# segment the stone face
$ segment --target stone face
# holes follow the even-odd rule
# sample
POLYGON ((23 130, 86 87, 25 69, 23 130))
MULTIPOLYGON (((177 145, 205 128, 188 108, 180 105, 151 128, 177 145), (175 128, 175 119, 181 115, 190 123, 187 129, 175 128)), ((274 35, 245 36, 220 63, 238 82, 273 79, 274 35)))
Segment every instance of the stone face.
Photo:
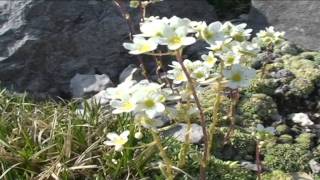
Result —
POLYGON ((99 92, 106 89, 107 88, 112 86, 113 84, 108 76, 104 74, 102 75, 93 75, 81 74, 77 74, 71 79, 70 83, 70 87, 72 94, 73 97, 75 98, 79 98, 83 97, 87 95, 91 95, 99 92))
MULTIPOLYGON (((183 123, 179 123, 178 125, 164 132, 164 136, 169 137, 173 137, 177 140, 183 142, 185 142, 185 137, 188 129, 188 125, 183 123)), ((200 143, 203 137, 203 133, 202 128, 200 125, 196 124, 191 124, 191 132, 189 138, 190 136, 190 142, 193 143, 200 143)))
POLYGON ((139 81, 143 79, 144 79, 144 77, 142 73, 142 69, 133 64, 131 64, 125 68, 121 73, 119 77, 119 82, 121 83, 127 80, 134 80, 139 81))
POLYGON ((320 32, 318 29, 320 26, 320 1, 310 1, 288 0, 252 0, 252 5, 251 10, 249 16, 249 24, 256 30, 262 29, 267 26, 272 25, 277 30, 286 32, 286 38, 295 43, 307 49, 320 50, 320 42, 316 40, 320 38, 320 32))
MULTIPOLYGON (((70 79, 77 73, 86 74, 107 74, 111 79, 116 80, 123 69, 129 64, 138 62, 136 57, 128 55, 127 51, 122 47, 122 43, 128 40, 128 28, 118 9, 111 0, 102 1, 98 0, 63 0, 59 1, 49 0, 19 0, 9 1, 0 1, 0 80, 2 85, 9 87, 17 91, 28 91, 35 94, 44 93, 49 93, 54 96, 70 95, 69 83, 70 79)), ((149 12, 152 14, 169 17, 175 15, 185 16, 191 19, 212 21, 216 19, 214 8, 209 6, 206 0, 180 0, 178 1, 166 1, 155 4, 149 12)), ((139 13, 137 8, 130 11, 136 21, 139 13)))
POLYGON ((313 159, 309 161, 309 165, 311 169, 314 174, 320 173, 320 163, 319 163, 313 159))

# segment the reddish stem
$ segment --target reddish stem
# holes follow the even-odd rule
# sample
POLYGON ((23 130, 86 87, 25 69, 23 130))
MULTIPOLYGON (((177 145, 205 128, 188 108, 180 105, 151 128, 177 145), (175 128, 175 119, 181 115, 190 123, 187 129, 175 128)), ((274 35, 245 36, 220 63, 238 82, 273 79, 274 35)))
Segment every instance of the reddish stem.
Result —
POLYGON ((176 54, 177 61, 178 61, 187 78, 189 84, 195 101, 197 107, 199 111, 200 117, 200 121, 202 129, 204 135, 203 140, 204 138, 204 151, 201 163, 200 164, 200 178, 201 180, 205 180, 206 178, 206 168, 208 156, 208 137, 205 120, 205 116, 203 111, 198 97, 194 86, 193 81, 190 75, 190 74, 186 68, 183 63, 183 60, 181 55, 181 51, 178 50, 176 54))
POLYGON ((236 111, 236 107, 240 97, 239 90, 237 89, 233 92, 231 92, 232 103, 230 107, 229 116, 231 124, 229 129, 224 139, 224 143, 222 144, 226 144, 232 135, 234 131, 235 127, 235 121, 236 121, 235 117, 236 111))

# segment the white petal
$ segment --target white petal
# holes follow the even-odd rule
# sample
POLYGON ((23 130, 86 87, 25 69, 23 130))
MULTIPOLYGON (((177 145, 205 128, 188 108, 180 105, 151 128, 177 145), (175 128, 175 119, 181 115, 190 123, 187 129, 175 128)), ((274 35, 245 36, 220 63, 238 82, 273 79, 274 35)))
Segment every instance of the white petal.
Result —
POLYGON ((107 138, 111 140, 112 141, 117 138, 119 137, 119 135, 115 133, 112 132, 107 134, 107 138))
POLYGON ((135 49, 135 48, 134 44, 130 43, 123 43, 123 47, 126 49, 131 50, 135 49))
POLYGON ((195 43, 196 41, 196 39, 192 37, 186 37, 182 39, 183 43, 183 45, 190 45, 195 43))
POLYGON ((111 141, 106 141, 102 144, 104 144, 108 146, 114 146, 114 143, 111 141))
POLYGON ((116 145, 115 147, 115 151, 122 151, 123 150, 123 146, 121 145, 116 145))
POLYGON ((121 137, 126 138, 127 138, 130 133, 128 130, 125 131, 120 134, 121 137))

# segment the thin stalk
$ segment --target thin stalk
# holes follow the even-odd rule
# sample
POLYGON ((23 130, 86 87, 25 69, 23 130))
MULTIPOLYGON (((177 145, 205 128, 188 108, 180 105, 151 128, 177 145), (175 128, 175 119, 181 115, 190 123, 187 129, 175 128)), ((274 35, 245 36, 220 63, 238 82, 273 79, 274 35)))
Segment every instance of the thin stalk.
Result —
POLYGON ((234 131, 235 127, 235 123, 236 119, 235 120, 236 108, 237 104, 239 100, 240 94, 239 95, 239 90, 237 89, 236 88, 235 92, 231 92, 232 100, 232 101, 229 112, 229 116, 230 122, 231 122, 230 127, 224 139, 224 144, 226 144, 229 139, 232 135, 234 131))
MULTIPOLYGON (((164 74, 165 77, 164 80, 165 85, 169 85, 169 86, 173 93, 174 91, 172 84, 168 78, 167 76, 167 72, 165 70, 164 64, 163 64, 161 56, 154 56, 155 62, 156 60, 157 68, 157 72, 156 70, 159 79, 162 81, 162 76, 161 78, 160 71, 162 70, 164 74)), ((160 50, 159 53, 162 53, 160 50)))
MULTIPOLYGON (((190 141, 191 125, 191 120, 188 114, 186 113, 185 117, 183 117, 187 119, 187 132, 185 136, 185 141, 183 145, 182 144, 181 152, 179 154, 179 158, 178 167, 181 168, 185 166, 186 162, 186 157, 188 153, 190 146, 190 141)), ((189 99, 187 101, 187 110, 191 107, 189 99)))
MULTIPOLYGON (((133 27, 133 23, 130 15, 124 5, 123 0, 114 0, 114 2, 118 8, 122 16, 125 20, 129 30, 129 38, 132 42, 133 38, 133 34, 135 34, 135 31, 133 27)), ((141 56, 137 56, 138 60, 140 65, 139 65, 142 70, 142 74, 144 75, 145 79, 149 79, 148 78, 146 67, 143 62, 143 60, 141 56)))
POLYGON ((143 22, 145 21, 146 13, 146 6, 148 5, 144 5, 141 0, 139 0, 139 6, 141 17, 140 16, 140 21, 143 22))
POLYGON ((216 90, 216 98, 213 107, 212 123, 211 123, 209 131, 209 142, 208 149, 209 155, 211 151, 212 153, 213 151, 213 146, 214 136, 219 117, 218 116, 221 105, 221 96, 220 92, 221 92, 223 87, 222 84, 223 76, 224 64, 222 60, 220 63, 220 76, 218 80, 217 81, 217 87, 215 90, 213 87, 213 91, 216 90))
POLYGON ((173 166, 171 161, 169 157, 167 155, 161 143, 160 137, 159 136, 155 131, 151 130, 152 135, 155 143, 157 146, 160 153, 159 153, 164 162, 165 162, 166 166, 166 178, 169 180, 173 180, 174 178, 173 174, 172 167, 173 166))
POLYGON ((182 49, 176 51, 176 58, 182 69, 187 78, 191 90, 197 107, 199 111, 200 118, 200 122, 202 127, 202 130, 204 135, 203 140, 204 138, 204 151, 202 159, 200 163, 200 178, 201 180, 205 180, 206 178, 206 169, 208 157, 207 158, 208 152, 208 136, 205 119, 205 116, 202 108, 196 91, 194 86, 193 81, 188 71, 184 65, 183 63, 182 54, 182 49))
POLYGON ((256 158, 257 172, 258 180, 262 180, 261 175, 261 166, 260 153, 260 149, 259 145, 260 147, 259 143, 260 145, 259 141, 257 141, 256 148, 256 158))

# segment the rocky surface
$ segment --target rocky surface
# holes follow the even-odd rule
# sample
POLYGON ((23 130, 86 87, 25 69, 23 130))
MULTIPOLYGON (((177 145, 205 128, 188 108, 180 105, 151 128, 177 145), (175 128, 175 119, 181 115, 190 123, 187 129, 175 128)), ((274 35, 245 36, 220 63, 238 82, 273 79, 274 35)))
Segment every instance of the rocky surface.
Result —
MULTIPOLYGON (((179 123, 178 125, 164 132, 164 136, 168 137, 172 137, 179 141, 184 142, 185 142, 187 133, 188 131, 188 125, 184 123, 179 123)), ((192 125, 191 123, 191 128, 189 136, 190 143, 200 143, 203 137, 203 133, 202 128, 200 125, 193 123, 192 125)))
MULTIPOLYGON (((0 10, 1 14, 0 23, 0 80, 2 84, 17 91, 28 91, 36 94, 45 93, 54 96, 70 97, 69 81, 76 73, 87 74, 107 74, 111 79, 116 80, 122 70, 129 64, 136 61, 136 57, 130 57, 127 52, 122 46, 123 42, 128 40, 128 29, 126 23, 121 16, 113 1, 83 0, 58 1, 46 0, 41 1, 37 0, 16 0, 14 1, 0 1, 0 10)), ((215 12, 212 6, 208 5, 207 1, 203 0, 180 0, 178 1, 165 1, 158 4, 151 8, 150 12, 155 15, 166 16, 178 15, 196 20, 203 20, 212 21, 216 19, 215 12)), ((136 9, 131 12, 136 20, 139 14, 136 9)))
POLYGON ((298 44, 303 47, 307 49, 316 50, 320 50, 320 42, 315 39, 320 39, 320 32, 318 29, 320 25, 320 1, 310 1, 288 0, 252 0, 252 5, 249 16, 249 22, 254 29, 262 29, 267 26, 272 25, 278 30, 285 31, 286 33, 286 37, 291 41, 298 44))
POLYGON ((95 75, 80 74, 76 74, 70 81, 70 87, 73 99, 74 98, 81 98, 83 97, 92 95, 104 90, 109 87, 111 87, 114 85, 113 84, 108 76, 104 74, 100 75, 95 74, 95 75))
POLYGON ((127 80, 133 80, 140 81, 140 80, 144 79, 144 77, 142 73, 143 73, 141 68, 140 68, 133 64, 131 64, 125 68, 121 73, 119 77, 119 82, 121 83, 127 80))

